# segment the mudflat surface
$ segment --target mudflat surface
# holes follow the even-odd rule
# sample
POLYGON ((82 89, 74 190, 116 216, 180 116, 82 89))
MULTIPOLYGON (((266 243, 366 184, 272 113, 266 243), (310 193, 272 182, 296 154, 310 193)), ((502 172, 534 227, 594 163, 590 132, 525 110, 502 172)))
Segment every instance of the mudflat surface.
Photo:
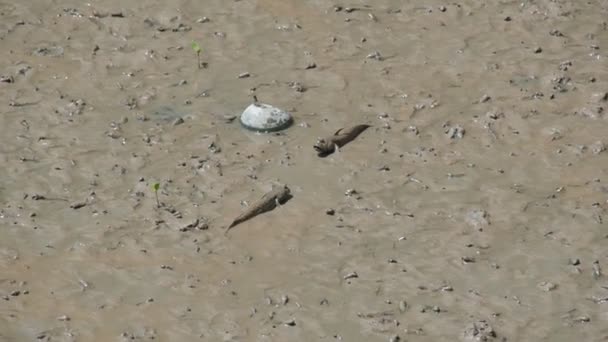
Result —
POLYGON ((587 341, 608 339, 608 279, 601 271, 608 266, 608 165, 606 108, 608 104, 608 3, 604 1, 354 1, 340 4, 317 0, 99 1, 33 1, 0 2, 0 341, 587 341), (281 133, 262 134, 246 131, 233 118, 252 102, 252 88, 260 101, 292 112, 295 124, 281 133), (288 184, 294 197, 282 206, 223 232, 234 219, 275 184, 288 184), (312 148, 317 139, 357 124, 373 125, 339 152, 320 159, 312 148), (200 43, 200 69, 191 42, 200 43), (159 183, 158 209, 153 185, 159 183))

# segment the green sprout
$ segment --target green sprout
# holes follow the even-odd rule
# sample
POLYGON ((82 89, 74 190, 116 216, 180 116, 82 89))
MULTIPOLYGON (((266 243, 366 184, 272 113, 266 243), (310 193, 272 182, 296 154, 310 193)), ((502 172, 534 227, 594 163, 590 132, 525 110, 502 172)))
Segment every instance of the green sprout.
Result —
POLYGON ((200 55, 202 50, 199 44, 198 43, 193 41, 191 46, 192 46, 193 51, 197 54, 197 63, 199 70, 201 67, 200 55))
POLYGON ((160 183, 154 183, 152 189, 153 187, 153 191, 154 189, 157 205, 157 207, 160 208, 160 203, 158 197, 158 191, 160 187, 160 183))

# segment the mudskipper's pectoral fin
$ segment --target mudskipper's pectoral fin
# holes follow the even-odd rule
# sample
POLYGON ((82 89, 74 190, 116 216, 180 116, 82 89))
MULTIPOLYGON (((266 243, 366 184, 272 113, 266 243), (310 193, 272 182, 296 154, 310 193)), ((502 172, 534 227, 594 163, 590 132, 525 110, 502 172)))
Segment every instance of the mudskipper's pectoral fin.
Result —
POLYGON ((335 135, 339 135, 339 133, 345 128, 341 128, 337 130, 334 134, 335 135))

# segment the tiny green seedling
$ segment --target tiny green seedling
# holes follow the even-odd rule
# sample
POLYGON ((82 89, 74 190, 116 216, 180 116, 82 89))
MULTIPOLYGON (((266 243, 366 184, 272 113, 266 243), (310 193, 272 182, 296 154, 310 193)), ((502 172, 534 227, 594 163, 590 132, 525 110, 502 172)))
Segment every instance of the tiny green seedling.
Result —
POLYGON ((202 65, 200 59, 200 55, 202 50, 199 44, 198 43, 193 41, 192 43, 192 47, 193 51, 197 54, 197 64, 199 69, 200 69, 202 65))
POLYGON ((160 187, 160 183, 154 183, 153 186, 153 191, 154 189, 157 205, 157 207, 160 208, 160 203, 158 197, 158 191, 160 187))

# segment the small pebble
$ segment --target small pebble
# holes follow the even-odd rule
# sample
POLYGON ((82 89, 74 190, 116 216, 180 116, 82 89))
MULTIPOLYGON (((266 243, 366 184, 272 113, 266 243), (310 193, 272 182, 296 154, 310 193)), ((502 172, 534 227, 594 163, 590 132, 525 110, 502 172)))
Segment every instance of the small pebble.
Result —
POLYGON ((14 83, 14 78, 11 76, 0 76, 0 83, 14 83))
POLYGON ((371 59, 375 59, 382 62, 383 58, 379 51, 375 51, 372 53, 368 54, 366 58, 371 59))
POLYGON ((234 115, 226 114, 222 116, 222 120, 223 119, 225 123, 232 123, 236 118, 236 116, 234 115))
POLYGON ((418 135, 419 133, 419 131, 417 127, 415 126, 409 126, 404 130, 406 131, 415 134, 413 135, 418 135))
POLYGON ((445 133, 449 139, 461 139, 464 137, 465 133, 465 129, 461 126, 457 125, 457 126, 448 127, 445 133))
POLYGON ((348 274, 343 277, 345 281, 346 280, 354 278, 358 278, 358 274, 356 272, 352 272, 348 274))
POLYGON ((74 209, 76 210, 86 206, 87 204, 87 202, 85 201, 81 201, 77 202, 70 204, 70 208, 74 209))
POLYGON ((592 266, 593 272, 593 277, 596 279, 600 278, 602 275, 602 273, 600 265, 598 260, 597 260, 595 261, 594 261, 592 266))
POLYGON ((357 190, 353 189, 348 189, 345 191, 345 195, 348 196, 352 196, 358 194, 357 190))
POLYGON ((538 286, 540 289, 546 292, 549 292, 554 290, 557 289, 558 286, 555 284, 551 282, 548 282, 544 281, 540 283, 539 282, 538 286))
POLYGON ((474 257, 465 256, 461 258, 461 259, 464 264, 472 263, 476 263, 474 262, 476 261, 474 257))

